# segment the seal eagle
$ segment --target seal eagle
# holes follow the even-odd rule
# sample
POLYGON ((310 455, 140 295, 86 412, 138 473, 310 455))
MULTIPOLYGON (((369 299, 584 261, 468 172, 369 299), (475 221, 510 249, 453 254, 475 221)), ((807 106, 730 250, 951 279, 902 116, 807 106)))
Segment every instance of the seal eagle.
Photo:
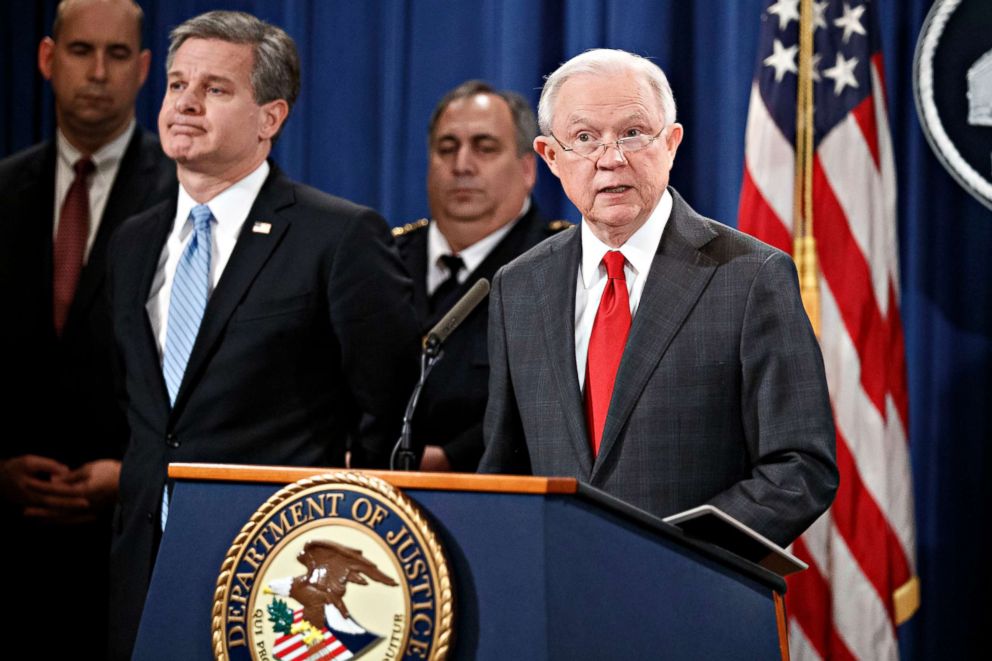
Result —
POLYGON ((327 540, 314 540, 306 543, 302 551, 297 556, 297 560, 307 568, 306 574, 270 583, 274 591, 289 596, 302 605, 302 618, 318 629, 325 624, 325 607, 332 604, 344 618, 352 617, 343 600, 348 583, 367 585, 370 579, 388 586, 396 586, 397 582, 386 575, 372 562, 364 557, 362 551, 327 540))

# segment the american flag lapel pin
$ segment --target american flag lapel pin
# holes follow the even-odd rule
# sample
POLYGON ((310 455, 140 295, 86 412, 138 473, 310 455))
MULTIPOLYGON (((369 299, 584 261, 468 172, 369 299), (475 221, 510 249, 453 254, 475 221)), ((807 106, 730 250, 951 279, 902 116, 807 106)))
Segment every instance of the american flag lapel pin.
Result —
POLYGON ((270 234, 272 226, 271 223, 262 221, 256 221, 253 225, 252 232, 259 234, 270 234))

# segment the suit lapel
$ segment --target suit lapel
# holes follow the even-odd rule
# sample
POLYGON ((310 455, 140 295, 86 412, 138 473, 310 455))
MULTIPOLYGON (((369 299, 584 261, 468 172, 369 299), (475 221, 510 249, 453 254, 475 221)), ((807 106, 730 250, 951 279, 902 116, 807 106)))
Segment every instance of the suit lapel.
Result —
POLYGON ((156 339, 147 314, 147 303, 153 280, 157 271, 163 247, 173 226, 176 213, 176 200, 174 196, 171 201, 159 205, 159 211, 147 221, 152 225, 149 235, 149 240, 134 246, 128 246, 129 253, 126 257, 132 267, 121 271, 136 275, 135 284, 131 289, 130 300, 127 304, 136 320, 140 320, 143 332, 135 349, 137 353, 137 360, 148 383, 149 391, 153 393, 154 401, 160 402, 167 410, 169 402, 156 339))
POLYGON ((600 450, 594 465, 591 478, 595 478, 617 441, 648 381, 671 342, 703 292, 716 270, 716 262, 698 250, 716 236, 673 190, 674 204, 672 213, 649 272, 619 369, 606 421, 600 450))
POLYGON ((192 388, 202 373, 233 312, 279 242, 291 223, 279 211, 295 202, 292 186, 276 167, 272 165, 272 172, 260 191, 248 216, 242 227, 234 249, 216 288, 210 297, 176 399, 173 411, 180 409, 192 388), (256 222, 265 222, 271 225, 269 233, 255 233, 252 228, 256 222))
POLYGON ((27 244, 32 253, 25 263, 31 264, 32 269, 39 268, 40 282, 44 288, 38 293, 47 296, 48 317, 46 326, 52 338, 56 337, 54 328, 53 307, 53 241, 54 219, 55 173, 57 154, 54 139, 46 146, 41 159, 34 161, 30 164, 30 172, 25 178, 27 185, 20 189, 17 195, 23 206, 21 212, 29 238, 27 244), (29 219, 38 219, 43 222, 37 225, 29 219))
POLYGON ((582 476, 588 476, 592 469, 592 461, 590 452, 583 405, 576 372, 574 339, 575 291, 581 248, 580 231, 572 231, 563 243, 552 250, 547 259, 541 261, 540 266, 535 272, 534 292, 540 292, 547 354, 558 389, 561 407, 582 476))

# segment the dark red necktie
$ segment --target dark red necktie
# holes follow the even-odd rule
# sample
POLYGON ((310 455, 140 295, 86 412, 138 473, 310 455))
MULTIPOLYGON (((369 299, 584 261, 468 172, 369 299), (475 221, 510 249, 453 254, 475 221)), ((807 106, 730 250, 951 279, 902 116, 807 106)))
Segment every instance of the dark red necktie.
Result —
POLYGON ((81 158, 74 165, 75 176, 62 205, 58 228, 53 251, 53 305, 54 321, 56 332, 61 335, 73 300, 82 267, 89 229, 89 200, 87 179, 96 167, 89 158, 81 158))
POLYGON ((589 340, 585 384, 585 399, 587 420, 593 456, 598 454, 616 377, 631 324, 630 306, 624 271, 625 259, 620 251, 609 251, 604 255, 603 262, 606 266, 608 281, 602 295, 589 340))

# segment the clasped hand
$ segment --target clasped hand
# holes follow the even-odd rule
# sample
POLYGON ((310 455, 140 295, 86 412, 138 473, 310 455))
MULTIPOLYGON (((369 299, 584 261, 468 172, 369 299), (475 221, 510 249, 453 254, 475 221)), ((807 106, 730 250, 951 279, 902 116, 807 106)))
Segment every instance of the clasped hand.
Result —
POLYGON ((22 508, 23 514, 27 517, 63 524, 85 523, 95 519, 98 512, 113 503, 117 494, 120 469, 120 462, 113 459, 102 459, 88 462, 74 469, 53 459, 36 455, 24 455, 0 461, 0 496, 6 501, 22 508))

